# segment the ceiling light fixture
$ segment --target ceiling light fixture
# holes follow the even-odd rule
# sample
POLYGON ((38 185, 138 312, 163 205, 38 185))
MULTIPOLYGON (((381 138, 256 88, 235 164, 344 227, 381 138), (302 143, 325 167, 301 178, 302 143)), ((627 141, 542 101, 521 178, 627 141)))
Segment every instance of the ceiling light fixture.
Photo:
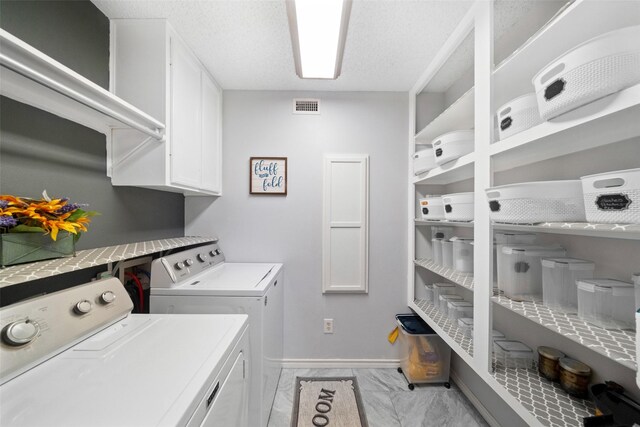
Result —
POLYGON ((301 78, 308 79, 336 79, 340 74, 348 24, 351 7, 351 0, 286 0, 289 23, 297 75, 301 78))

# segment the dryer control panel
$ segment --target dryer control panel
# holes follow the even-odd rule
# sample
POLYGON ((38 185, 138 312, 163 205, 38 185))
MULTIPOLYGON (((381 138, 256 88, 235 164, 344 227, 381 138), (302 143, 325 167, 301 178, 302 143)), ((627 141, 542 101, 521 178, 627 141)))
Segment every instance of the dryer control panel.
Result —
POLYGON ((153 261, 151 269, 151 287, 164 288, 169 288, 200 273, 216 266, 224 262, 225 258, 223 253, 217 243, 205 245, 193 248, 171 254, 153 261))
POLYGON ((102 329, 125 317, 131 312, 133 305, 126 291, 119 280, 115 278, 107 278, 34 298, 5 307, 0 310, 0 328, 1 332, 0 351, 0 384, 4 383, 102 329))

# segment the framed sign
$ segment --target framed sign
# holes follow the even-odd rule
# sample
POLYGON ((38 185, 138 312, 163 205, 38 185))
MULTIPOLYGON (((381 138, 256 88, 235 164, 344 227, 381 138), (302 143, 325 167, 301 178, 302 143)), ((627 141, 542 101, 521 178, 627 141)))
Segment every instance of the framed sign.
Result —
POLYGON ((287 157, 250 157, 250 194, 283 195, 287 194, 287 157))

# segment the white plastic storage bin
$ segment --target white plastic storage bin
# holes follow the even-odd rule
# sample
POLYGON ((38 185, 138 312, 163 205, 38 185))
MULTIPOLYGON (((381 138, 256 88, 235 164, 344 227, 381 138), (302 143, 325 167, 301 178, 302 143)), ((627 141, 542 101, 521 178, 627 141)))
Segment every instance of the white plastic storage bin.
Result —
POLYGON ((577 313, 578 308, 576 280, 593 278, 595 266, 594 262, 579 259, 567 258, 543 258, 542 264, 543 300, 544 305, 552 309, 573 314, 577 313))
POLYGON ((431 284, 425 284, 426 298, 427 301, 433 301, 433 285, 431 284))
POLYGON ((491 219, 495 222, 522 224, 531 224, 545 222, 582 222, 586 221, 582 191, 582 186, 580 180, 532 182, 504 185, 487 189, 486 192, 489 203, 491 219))
POLYGON ((465 274, 473 274, 474 253, 473 240, 456 238, 453 242, 453 262, 454 268, 457 272, 465 274))
POLYGON ((454 294, 448 294, 446 295, 440 295, 439 300, 439 307, 440 311, 443 316, 448 316, 448 303, 454 301, 463 301, 464 299, 460 295, 454 294))
POLYGON ((567 254, 564 248, 548 246, 512 246, 506 245, 501 248, 503 256, 499 268, 499 284, 503 285, 504 295, 509 298, 518 301, 540 301, 542 298, 542 266, 541 262, 542 258, 552 258, 563 257, 567 254))
POLYGON ((435 263, 439 265, 442 265, 442 239, 439 239, 436 238, 432 239, 432 246, 433 256, 432 258, 435 263))
POLYGON ((442 199, 444 207, 444 211, 445 219, 451 221, 473 221, 474 215, 474 192, 467 192, 465 193, 460 193, 443 195, 442 199))
POLYGON ((494 340, 494 354, 497 364, 506 368, 524 368, 529 369, 535 367, 535 360, 533 350, 521 342, 513 340, 494 340))
POLYGON ((579 45, 545 66, 533 79, 540 114, 543 120, 548 120, 593 101, 631 86, 640 82, 640 26, 632 26, 609 32, 589 40, 579 45))
POLYGON ((410 384, 409 388, 413 389, 412 384, 441 382, 445 383, 449 381, 450 353, 450 347, 422 319, 414 315, 397 315, 396 318, 400 332, 398 336, 401 353, 401 360, 400 364, 402 372, 410 384))
POLYGON ((578 316, 588 322, 605 329, 635 329, 635 301, 633 284, 611 279, 583 279, 577 281, 578 293, 578 316))
POLYGON ((433 283, 433 304, 437 306, 439 305, 440 297, 442 295, 454 294, 456 289, 455 285, 447 283, 433 283))
POLYGON ((435 160, 435 155, 434 155, 432 146, 429 145, 425 146, 418 146, 417 150, 413 156, 413 165, 414 175, 419 175, 437 167, 435 160))
POLYGON ((640 168, 585 176, 581 178, 587 222, 594 223, 614 223, 619 224, 640 223, 640 168))
POLYGON ((449 239, 454 236, 453 235, 453 227, 441 226, 431 226, 431 236, 432 238, 443 239, 449 239))
POLYGON ((533 127, 543 122, 540 116, 535 93, 530 93, 521 96, 510 101, 498 109, 497 116, 499 124, 498 135, 501 140, 518 133, 533 127))
POLYGON ((523 244, 530 245, 534 243, 536 238, 535 234, 528 233, 506 232, 495 232, 494 236, 493 255, 493 277, 494 287, 498 287, 500 290, 504 290, 499 286, 498 279, 498 260, 502 255, 501 249, 505 244, 514 245, 518 245, 523 244))
POLYGON ((448 318, 455 324, 459 318, 469 317, 473 317, 473 304, 466 301, 449 301, 448 303, 447 314, 448 318))
POLYGON ((453 242, 449 240, 443 240, 441 244, 442 245, 443 259, 443 266, 450 269, 453 269, 453 242))
POLYGON ((444 209, 441 196, 428 196, 419 200, 420 209, 422 220, 444 220, 444 209))
POLYGON ((461 130, 447 133, 436 138, 432 143, 436 164, 441 165, 453 161, 461 157, 474 151, 474 130, 461 130))

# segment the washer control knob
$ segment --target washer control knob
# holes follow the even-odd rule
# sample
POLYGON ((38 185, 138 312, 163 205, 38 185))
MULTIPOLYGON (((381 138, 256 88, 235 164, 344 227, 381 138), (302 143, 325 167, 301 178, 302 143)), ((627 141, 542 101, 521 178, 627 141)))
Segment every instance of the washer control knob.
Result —
POLYGON ((187 259, 183 262, 188 266, 189 266, 189 267, 193 265, 193 263, 194 263, 192 259, 187 259))
POLYGON ((77 303, 74 307, 74 311, 76 314, 83 315, 88 313, 92 310, 93 306, 90 301, 86 300, 82 300, 77 303))
POLYGON ((204 254, 198 254, 197 257, 198 261, 203 262, 205 262, 206 261, 208 257, 207 254, 203 253, 204 254))
POLYGON ((185 268, 185 266, 184 262, 177 262, 175 265, 176 270, 181 270, 185 268))
POLYGON ((6 343, 13 346, 21 346, 29 343, 33 341, 39 333, 40 329, 38 324, 28 319, 25 319, 13 322, 6 326, 2 331, 2 340, 6 343))
POLYGON ((211 250, 209 253, 210 256, 215 257, 216 253, 214 250, 211 250))
POLYGON ((216 249, 215 252, 216 255, 220 255, 221 253, 219 249, 216 249))
POLYGON ((101 302, 105 304, 109 304, 113 302, 116 298, 116 296, 114 292, 110 291, 105 291, 105 292, 101 294, 100 299, 101 302))

